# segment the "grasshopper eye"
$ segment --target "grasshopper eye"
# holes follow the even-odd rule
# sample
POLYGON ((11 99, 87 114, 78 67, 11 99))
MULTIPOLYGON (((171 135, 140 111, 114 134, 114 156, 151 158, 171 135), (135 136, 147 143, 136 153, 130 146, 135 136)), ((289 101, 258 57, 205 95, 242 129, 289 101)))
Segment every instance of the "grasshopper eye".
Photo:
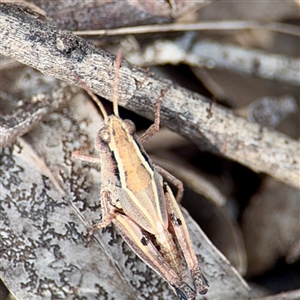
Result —
POLYGON ((131 121, 132 120, 127 119, 123 121, 125 122, 124 123, 127 128, 127 129, 130 135, 131 133, 131 135, 135 134, 136 130, 135 124, 131 121))
POLYGON ((100 129, 98 133, 98 137, 97 138, 101 139, 103 142, 108 143, 110 142, 110 135, 109 130, 107 126, 105 126, 101 128, 100 129))

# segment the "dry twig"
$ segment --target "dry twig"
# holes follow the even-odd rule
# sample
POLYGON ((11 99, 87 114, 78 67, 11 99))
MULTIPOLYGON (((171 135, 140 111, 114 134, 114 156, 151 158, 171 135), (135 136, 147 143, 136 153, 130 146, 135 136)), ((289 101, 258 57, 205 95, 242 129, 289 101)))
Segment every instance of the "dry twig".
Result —
POLYGON ((74 34, 78 35, 91 36, 96 36, 103 35, 110 36, 117 35, 140 34, 148 33, 165 32, 173 32, 182 31, 186 32, 191 31, 214 30, 233 30, 256 29, 261 29, 270 30, 287 34, 298 36, 300 35, 299 31, 297 26, 290 25, 281 23, 256 21, 222 21, 204 22, 184 24, 184 23, 148 25, 140 26, 126 27, 110 29, 96 30, 78 31, 74 31, 74 34))
POLYGON ((147 46, 143 52, 139 51, 131 51, 126 55, 126 59, 130 62, 141 66, 165 64, 175 64, 184 63, 194 67, 198 67, 212 69, 221 69, 271 80, 280 81, 299 86, 300 82, 299 72, 300 64, 300 59, 277 54, 273 54, 253 49, 246 49, 242 47, 209 40, 202 40, 195 42, 191 47, 188 36, 176 40, 157 40, 147 46), (187 43, 184 48, 181 46, 187 43))

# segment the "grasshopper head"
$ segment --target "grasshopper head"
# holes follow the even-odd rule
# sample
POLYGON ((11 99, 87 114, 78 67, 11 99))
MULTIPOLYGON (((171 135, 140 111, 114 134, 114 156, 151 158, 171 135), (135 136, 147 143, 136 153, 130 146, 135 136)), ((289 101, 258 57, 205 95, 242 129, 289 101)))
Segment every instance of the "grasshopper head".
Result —
POLYGON ((99 151, 100 146, 103 142, 107 144, 108 144, 114 139, 120 140, 128 138, 134 135, 136 130, 135 124, 130 120, 126 119, 127 120, 122 120, 121 118, 114 116, 116 115, 112 115, 107 118, 107 119, 103 126, 98 130, 97 136, 95 140, 95 148, 99 151))
POLYGON ((135 134, 136 128, 134 123, 130 120, 126 119, 127 120, 123 120, 120 118, 113 115, 109 117, 108 125, 109 123, 109 128, 111 139, 115 138, 119 140, 123 139, 121 138, 126 139, 135 134))

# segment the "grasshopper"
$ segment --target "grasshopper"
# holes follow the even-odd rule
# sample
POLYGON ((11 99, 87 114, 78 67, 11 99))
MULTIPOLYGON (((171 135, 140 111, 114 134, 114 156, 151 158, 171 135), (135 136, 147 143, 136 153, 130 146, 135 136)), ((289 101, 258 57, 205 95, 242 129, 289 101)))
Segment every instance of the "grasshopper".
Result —
POLYGON ((86 90, 98 105, 104 117, 104 122, 95 139, 94 146, 99 153, 99 157, 94 157, 75 151, 71 156, 88 162, 101 164, 101 175, 102 183, 100 195, 102 214, 102 220, 91 228, 89 232, 89 238, 97 230, 106 226, 112 222, 124 239, 136 254, 149 266, 169 283, 179 298, 185 300, 195 299, 197 294, 206 294, 209 286, 208 282, 203 275, 193 249, 186 224, 177 202, 183 195, 183 186, 181 182, 166 171, 153 164, 141 145, 141 142, 149 138, 159 129, 160 113, 160 104, 168 89, 163 90, 156 104, 155 121, 139 139, 135 134, 135 124, 130 120, 124 120, 119 117, 117 97, 119 71, 121 62, 121 55, 119 51, 117 58, 113 97, 113 108, 114 114, 108 116, 102 104, 90 90, 85 86, 86 90), (176 200, 168 184, 164 180, 162 176, 173 182, 178 189, 176 200), (193 288, 186 282, 188 277, 192 278, 194 287, 193 288))

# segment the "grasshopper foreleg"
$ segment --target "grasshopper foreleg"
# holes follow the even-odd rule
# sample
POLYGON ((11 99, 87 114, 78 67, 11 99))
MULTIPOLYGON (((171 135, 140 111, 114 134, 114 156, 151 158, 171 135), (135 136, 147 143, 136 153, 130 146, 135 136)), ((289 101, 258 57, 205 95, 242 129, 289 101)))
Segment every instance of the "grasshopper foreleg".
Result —
POLYGON ((97 164, 99 164, 101 163, 101 159, 99 157, 95 157, 81 152, 80 150, 77 150, 72 152, 72 158, 76 158, 86 162, 97 164))

